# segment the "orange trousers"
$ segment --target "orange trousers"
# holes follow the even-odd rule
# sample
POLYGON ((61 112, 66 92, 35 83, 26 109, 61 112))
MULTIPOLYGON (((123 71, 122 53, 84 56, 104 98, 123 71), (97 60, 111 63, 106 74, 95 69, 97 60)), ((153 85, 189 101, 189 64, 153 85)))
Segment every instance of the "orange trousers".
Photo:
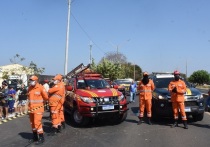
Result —
POLYGON ((58 128, 58 125, 61 125, 61 121, 60 112, 62 106, 63 105, 59 104, 56 106, 52 106, 50 107, 51 111, 50 109, 51 113, 52 125, 52 127, 57 128, 58 128))
POLYGON ((185 111, 185 107, 184 102, 172 102, 173 111, 174 115, 174 119, 178 119, 178 118, 179 109, 181 114, 182 120, 187 120, 187 119, 185 111))
POLYGON ((151 106, 152 108, 152 100, 150 99, 144 100, 146 99, 140 99, 139 106, 140 106, 140 110, 139 117, 144 117, 144 111, 146 106, 147 116, 147 117, 151 117, 152 115, 151 106))
POLYGON ((41 111, 40 113, 38 112, 34 113, 29 113, 30 120, 31 126, 33 132, 37 132, 39 134, 43 133, 42 120, 43 113, 41 111))

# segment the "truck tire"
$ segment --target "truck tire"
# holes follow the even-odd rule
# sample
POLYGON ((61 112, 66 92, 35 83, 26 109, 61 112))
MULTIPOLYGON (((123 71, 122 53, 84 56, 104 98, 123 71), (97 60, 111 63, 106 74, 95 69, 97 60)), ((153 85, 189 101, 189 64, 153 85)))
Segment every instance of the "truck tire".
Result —
POLYGON ((81 127, 83 127, 87 125, 90 121, 90 118, 82 116, 83 115, 79 115, 81 114, 79 113, 77 108, 74 108, 71 115, 71 120, 72 120, 74 125, 81 127))
POLYGON ((202 114, 193 115, 193 119, 196 121, 202 121, 204 116, 204 113, 200 113, 202 114))

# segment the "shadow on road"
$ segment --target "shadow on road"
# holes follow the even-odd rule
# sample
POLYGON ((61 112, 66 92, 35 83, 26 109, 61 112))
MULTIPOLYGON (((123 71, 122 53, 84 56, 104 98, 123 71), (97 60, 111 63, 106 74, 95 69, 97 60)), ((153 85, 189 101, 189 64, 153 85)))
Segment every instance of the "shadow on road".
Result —
POLYGON ((24 132, 20 132, 19 135, 23 138, 28 140, 32 138, 32 133, 24 132))
POLYGON ((210 129, 210 125, 208 124, 197 124, 191 123, 193 124, 189 124, 191 125, 202 128, 210 129))

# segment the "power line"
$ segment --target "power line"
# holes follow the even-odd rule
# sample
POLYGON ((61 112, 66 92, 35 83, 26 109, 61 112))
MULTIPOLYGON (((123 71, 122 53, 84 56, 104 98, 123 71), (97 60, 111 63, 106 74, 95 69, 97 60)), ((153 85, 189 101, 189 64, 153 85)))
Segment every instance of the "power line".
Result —
POLYGON ((105 54, 108 54, 102 50, 95 42, 94 40, 93 42, 93 40, 87 32, 86 30, 85 32, 85 30, 81 25, 71 11, 71 14, 73 18, 79 26, 80 28, 85 34, 88 38, 88 39, 92 41, 92 42, 99 50, 105 54))

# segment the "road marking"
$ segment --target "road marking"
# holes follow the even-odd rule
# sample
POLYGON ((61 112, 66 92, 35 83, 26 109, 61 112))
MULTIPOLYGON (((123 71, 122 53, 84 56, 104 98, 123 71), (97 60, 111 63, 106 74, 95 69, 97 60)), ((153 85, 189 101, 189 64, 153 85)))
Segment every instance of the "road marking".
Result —
POLYGON ((210 115, 210 112, 204 112, 208 115, 210 115))

